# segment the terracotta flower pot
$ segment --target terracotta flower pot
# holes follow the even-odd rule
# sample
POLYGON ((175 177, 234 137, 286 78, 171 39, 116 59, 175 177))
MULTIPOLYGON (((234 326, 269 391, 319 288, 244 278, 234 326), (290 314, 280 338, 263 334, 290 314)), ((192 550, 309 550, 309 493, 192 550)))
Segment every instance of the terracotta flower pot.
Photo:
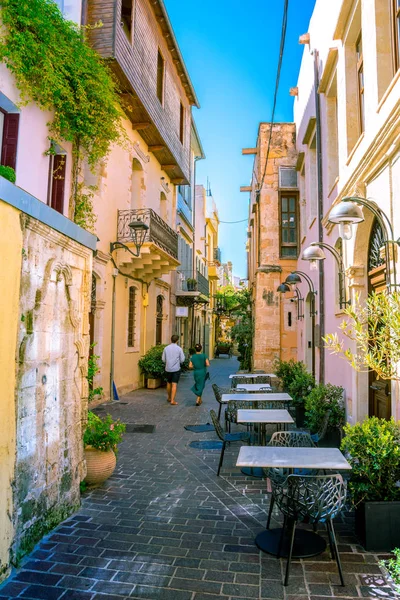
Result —
POLYGON ((102 483, 112 475, 116 466, 116 457, 113 451, 114 450, 102 451, 87 445, 84 450, 87 468, 87 474, 85 480, 86 483, 90 485, 102 483))

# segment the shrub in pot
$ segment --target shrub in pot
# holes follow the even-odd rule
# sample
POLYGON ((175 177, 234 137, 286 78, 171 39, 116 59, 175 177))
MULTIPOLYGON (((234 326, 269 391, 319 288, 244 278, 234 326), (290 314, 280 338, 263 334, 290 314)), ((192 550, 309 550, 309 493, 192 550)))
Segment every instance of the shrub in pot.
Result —
POLYGON ((347 424, 344 428, 345 436, 340 447, 347 455, 352 468, 348 487, 352 501, 355 507, 356 519, 356 531, 365 549, 381 552, 389 552, 393 548, 400 545, 400 422, 372 417, 354 425, 347 424))
POLYGON ((197 287, 197 280, 192 278, 189 278, 186 280, 188 292, 189 291, 196 291, 197 287))
POLYGON ((327 435, 328 439, 331 431, 331 442, 339 448, 342 429, 345 423, 344 389, 340 386, 335 386, 329 383, 325 385, 320 384, 313 388, 309 393, 305 401, 305 424, 310 430, 312 434, 317 434, 321 429, 326 414, 329 410, 328 432, 327 435))
POLYGON ((2 165, 0 165, 0 176, 1 176, 13 183, 17 182, 16 181, 16 174, 15 170, 11 167, 2 165))
POLYGON ((87 426, 83 438, 85 449, 85 456, 87 468, 87 474, 85 480, 86 484, 97 484, 101 483, 110 477, 115 470, 118 445, 121 442, 126 426, 118 420, 114 421, 110 414, 102 418, 89 410, 87 426))
POLYGON ((147 387, 153 389, 158 387, 163 383, 165 372, 165 366, 162 360, 162 356, 165 345, 158 345, 150 348, 146 353, 139 361, 139 366, 147 381, 147 387))

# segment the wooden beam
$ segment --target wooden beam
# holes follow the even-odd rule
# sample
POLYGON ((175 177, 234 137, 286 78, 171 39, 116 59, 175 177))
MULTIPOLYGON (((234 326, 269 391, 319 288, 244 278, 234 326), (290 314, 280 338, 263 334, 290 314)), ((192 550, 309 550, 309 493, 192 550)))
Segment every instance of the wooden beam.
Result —
POLYGON ((148 151, 153 152, 164 150, 165 146, 164 144, 156 144, 154 145, 149 145, 148 147, 148 151))
POLYGON ((240 188, 240 192, 251 192, 252 190, 252 186, 241 186, 240 188))
POLYGON ((177 165, 175 164, 162 164, 161 166, 163 170, 168 169, 172 169, 176 168, 177 165))
POLYGON ((175 185, 179 185, 184 184, 185 180, 182 178, 174 178, 176 179, 171 179, 171 183, 175 185))
POLYGON ((132 123, 132 128, 135 130, 142 130, 147 128, 151 126, 151 123, 149 122, 139 122, 137 123, 132 123))
POLYGON ((243 148, 242 151, 242 155, 253 155, 257 154, 257 148, 243 148))

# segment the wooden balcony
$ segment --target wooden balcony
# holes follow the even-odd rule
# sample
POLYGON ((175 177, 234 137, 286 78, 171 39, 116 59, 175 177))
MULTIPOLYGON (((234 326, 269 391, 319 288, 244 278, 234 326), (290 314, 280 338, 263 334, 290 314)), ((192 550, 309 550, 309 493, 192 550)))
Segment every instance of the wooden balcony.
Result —
POLYGON ((178 234, 168 226, 164 220, 151 209, 118 210, 118 218, 117 241, 124 243, 134 251, 136 250, 132 241, 129 225, 132 221, 140 220, 147 224, 149 228, 139 257, 135 258, 122 249, 118 251, 118 256, 121 266, 127 271, 145 281, 150 281, 155 278, 169 273, 179 267, 178 252, 178 234))
POLYGON ((93 48, 108 61, 118 80, 123 106, 135 129, 139 131, 141 136, 174 184, 189 184, 190 178, 190 106, 198 103, 172 30, 163 2, 159 0, 138 0, 134 3, 135 11, 132 20, 132 30, 128 35, 121 18, 122 0, 88 0, 88 23, 93 24, 102 21, 102 26, 88 30, 89 40, 93 48), (157 96, 157 48, 161 48, 165 58, 164 91, 164 101, 161 103, 157 96), (185 133, 183 143, 180 139, 178 110, 181 102, 185 109, 185 133))

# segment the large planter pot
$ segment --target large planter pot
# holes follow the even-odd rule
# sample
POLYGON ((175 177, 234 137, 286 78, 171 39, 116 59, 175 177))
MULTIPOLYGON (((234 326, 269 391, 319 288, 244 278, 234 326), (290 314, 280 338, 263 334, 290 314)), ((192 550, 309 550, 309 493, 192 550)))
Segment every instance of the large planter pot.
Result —
POLYGON ((113 451, 114 450, 102 451, 87 445, 84 450, 87 469, 87 474, 85 480, 86 483, 90 485, 99 484, 108 479, 114 472, 116 465, 116 457, 113 451))
POLYGON ((384 552, 390 552, 396 547, 400 547, 400 501, 383 501, 381 502, 368 502, 362 503, 356 508, 355 517, 356 532, 362 545, 367 551, 384 552))
POLYGON ((147 380, 147 388, 150 389, 155 389, 159 388, 162 384, 162 380, 159 378, 153 378, 149 377, 147 380))
POLYGON ((303 428, 305 424, 305 409, 304 405, 296 405, 295 408, 295 412, 296 426, 299 428, 303 428))
POLYGON ((318 445, 322 447, 336 448, 340 449, 341 441, 342 437, 339 429, 328 429, 325 436, 321 441, 318 445))

